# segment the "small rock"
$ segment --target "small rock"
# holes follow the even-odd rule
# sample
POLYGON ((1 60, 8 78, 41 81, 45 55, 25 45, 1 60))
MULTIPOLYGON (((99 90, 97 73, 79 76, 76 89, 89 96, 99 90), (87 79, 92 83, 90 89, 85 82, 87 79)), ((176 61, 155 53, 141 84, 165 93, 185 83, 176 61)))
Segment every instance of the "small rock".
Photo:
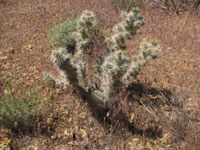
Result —
POLYGON ((14 53, 15 51, 15 49, 13 48, 9 48, 5 51, 8 53, 14 53))
POLYGON ((166 105, 164 107, 165 112, 166 111, 171 111, 172 109, 170 106, 166 105))
POLYGON ((56 137, 52 135, 50 138, 53 140, 56 140, 56 137))
POLYGON ((67 128, 64 132, 64 135, 67 136, 73 136, 73 134, 72 130, 68 129, 67 128))
POLYGON ((85 140, 87 138, 87 134, 86 130, 82 129, 80 129, 81 135, 85 140))
POLYGON ((70 123, 74 120, 70 117, 69 119, 68 119, 69 124, 70 123))
POLYGON ((33 72, 37 70, 36 66, 32 66, 29 68, 31 72, 32 70, 33 72))
POLYGON ((63 92, 63 90, 59 88, 57 88, 56 91, 58 94, 62 94, 63 92))
POLYGON ((72 150, 73 149, 71 145, 69 147, 68 143, 67 145, 58 145, 54 147, 54 150, 67 150, 65 149, 69 150, 67 149, 72 150))
POLYGON ((85 113, 87 112, 84 112, 80 113, 79 117, 82 119, 85 119, 87 114, 85 113))
POLYGON ((105 146, 105 150, 112 150, 113 149, 112 146, 108 145, 110 146, 105 146))
POLYGON ((53 118, 48 118, 47 121, 48 124, 51 124, 53 122, 53 118))
POLYGON ((132 113, 131 112, 129 120, 132 124, 134 121, 135 115, 136 114, 132 113))
POLYGON ((71 129, 66 129, 64 132, 64 137, 65 135, 64 139, 69 142, 73 140, 74 136, 73 130, 71 129))
POLYGON ((22 76, 25 77, 27 76, 27 73, 23 73, 22 76))
POLYGON ((129 150, 139 150, 137 146, 133 145, 132 144, 129 148, 131 149, 129 150))
POLYGON ((104 145, 104 141, 101 139, 99 139, 98 142, 100 146, 103 146, 104 145))
POLYGON ((0 61, 4 60, 8 58, 7 56, 2 56, 4 57, 0 57, 0 61))
POLYGON ((127 144, 130 145, 135 145, 139 143, 140 139, 136 138, 134 138, 127 144))
POLYGON ((6 88, 4 91, 4 94, 8 94, 9 92, 6 88))
POLYGON ((28 45, 28 50, 34 49, 33 48, 33 46, 32 45, 28 45))

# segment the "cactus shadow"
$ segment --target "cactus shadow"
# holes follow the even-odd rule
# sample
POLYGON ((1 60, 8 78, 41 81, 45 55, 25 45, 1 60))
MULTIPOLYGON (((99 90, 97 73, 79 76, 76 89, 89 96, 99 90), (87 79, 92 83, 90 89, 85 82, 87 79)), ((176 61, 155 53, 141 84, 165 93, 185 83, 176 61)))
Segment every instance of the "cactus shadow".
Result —
POLYGON ((138 105, 143 105, 147 106, 160 108, 162 106, 167 105, 173 107, 182 107, 182 103, 179 101, 175 101, 177 100, 173 99, 174 93, 173 95, 172 91, 162 88, 154 88, 148 85, 140 83, 132 83, 127 89, 127 90, 129 93, 128 100, 133 102, 137 102, 138 105))
MULTIPOLYGON (((100 104, 92 97, 91 97, 89 93, 82 88, 80 86, 79 90, 80 94, 84 101, 85 101, 89 104, 89 108, 93 114, 93 115, 98 122, 106 129, 110 132, 110 131, 115 134, 116 133, 120 131, 121 129, 125 129, 131 133, 135 135, 145 136, 146 137, 154 139, 162 137, 162 130, 158 128, 158 125, 156 124, 153 126, 149 126, 146 128, 141 127, 141 125, 136 122, 131 122, 130 119, 129 113, 131 109, 134 109, 131 107, 127 107, 127 103, 132 102, 134 103, 134 107, 136 113, 137 111, 137 106, 138 108, 141 104, 141 103, 137 101, 137 98, 144 98, 147 100, 143 104, 153 107, 158 107, 164 104, 160 102, 162 101, 156 102, 151 100, 149 95, 157 96, 161 94, 162 92, 162 96, 163 96, 170 101, 171 92, 165 89, 160 90, 140 83, 135 83, 131 85, 126 89, 120 91, 122 92, 119 92, 119 96, 113 101, 108 104, 100 104)), ((145 110, 144 111, 144 113, 148 113, 145 110)))

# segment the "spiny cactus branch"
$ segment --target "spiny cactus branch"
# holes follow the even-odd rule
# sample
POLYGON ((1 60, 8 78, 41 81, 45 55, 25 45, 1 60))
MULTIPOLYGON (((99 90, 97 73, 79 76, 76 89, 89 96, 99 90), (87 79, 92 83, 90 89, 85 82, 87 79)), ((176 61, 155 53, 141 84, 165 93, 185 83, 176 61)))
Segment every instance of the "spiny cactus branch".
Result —
MULTIPOLYGON (((56 51, 53 51, 51 57, 52 62, 53 62, 58 69, 60 74, 63 78, 65 78, 66 81, 63 80, 63 82, 67 84, 68 82, 70 85, 77 86, 78 84, 78 80, 77 76, 76 69, 72 64, 70 60, 71 60, 71 55, 69 53, 65 53, 67 52, 66 49, 61 48, 56 51)), ((62 82, 61 80, 60 82, 62 82)))
POLYGON ((143 17, 141 15, 138 10, 133 9, 132 11, 128 13, 124 12, 121 12, 121 15, 123 19, 123 21, 115 26, 113 29, 113 34, 114 35, 107 39, 107 40, 109 47, 109 49, 111 52, 114 51, 121 49, 125 49, 126 48, 125 44, 125 40, 129 38, 133 35, 135 34, 137 29, 144 25, 143 17))
POLYGON ((152 59, 156 58, 156 54, 159 52, 160 48, 158 44, 154 44, 152 41, 152 43, 145 41, 141 43, 140 47, 140 51, 139 55, 135 56, 133 56, 131 62, 127 71, 124 75, 122 79, 122 81, 124 84, 125 85, 129 85, 134 78, 136 78, 139 73, 139 72, 144 65, 152 59))
POLYGON ((90 42, 90 36, 93 31, 97 25, 98 23, 94 13, 89 11, 84 11, 80 17, 78 21, 77 30, 77 32, 73 33, 74 36, 76 40, 77 46, 77 51, 74 56, 72 60, 73 65, 76 66, 79 82, 82 81, 84 85, 84 88, 87 89, 89 88, 87 79, 88 71, 88 66, 86 62, 87 54, 86 55, 86 50, 90 42))
POLYGON ((108 55, 99 58, 94 66, 96 69, 96 73, 92 78, 88 78, 88 65, 86 61, 88 56, 86 50, 90 42, 91 35, 95 28, 97 24, 97 20, 94 13, 89 11, 84 11, 79 18, 76 32, 72 33, 76 42, 76 49, 75 54, 71 55, 66 49, 60 49, 52 53, 52 60, 58 69, 61 75, 61 79, 54 79, 59 83, 66 84, 64 85, 70 84, 74 88, 79 89, 77 90, 84 89, 91 96, 99 102, 104 103, 116 97, 119 90, 122 86, 129 86, 133 79, 137 77, 141 69, 147 62, 156 57, 156 55, 160 48, 156 41, 150 42, 144 41, 140 46, 140 52, 137 56, 129 57, 128 52, 124 51, 125 47, 126 49, 125 40, 130 38, 131 36, 135 34, 137 29, 141 27, 144 23, 143 18, 139 12, 139 9, 134 8, 130 13, 122 12, 122 22, 116 25, 113 29, 113 35, 106 40, 108 44, 108 55))

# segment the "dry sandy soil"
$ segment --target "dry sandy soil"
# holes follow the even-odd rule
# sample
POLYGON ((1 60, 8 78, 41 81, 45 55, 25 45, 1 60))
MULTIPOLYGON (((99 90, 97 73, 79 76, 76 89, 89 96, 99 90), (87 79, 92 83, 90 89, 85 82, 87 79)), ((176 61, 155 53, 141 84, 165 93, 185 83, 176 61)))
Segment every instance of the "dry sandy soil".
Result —
MULTIPOLYGON (((23 86, 39 89, 42 93, 50 88, 52 96, 47 112, 38 126, 39 129, 33 134, 22 134, 18 136, 13 135, 11 131, 1 128, 0 131, 0 141, 10 138, 12 139, 12 146, 14 150, 20 149, 34 150, 89 149, 93 150, 97 149, 116 150, 114 149, 146 150, 150 149, 155 150, 185 149, 196 150, 200 149, 199 145, 200 137, 200 101, 200 96, 197 91, 197 87, 200 83, 200 18, 196 15, 187 12, 178 16, 175 13, 152 8, 145 3, 141 6, 141 12, 145 19, 145 24, 131 40, 127 42, 128 47, 127 50, 132 54, 136 54, 139 48, 139 44, 144 38, 151 39, 157 39, 162 49, 158 58, 154 60, 144 67, 137 79, 130 89, 133 98, 128 103, 127 110, 125 110, 126 117, 133 126, 117 128, 113 127, 107 127, 109 123, 99 121, 93 114, 88 103, 76 95, 75 91, 70 91, 65 92, 51 84, 44 83, 43 74, 44 71, 53 73, 55 70, 49 58, 51 51, 55 49, 48 36, 48 32, 54 25, 59 23, 72 14, 79 14, 86 9, 93 11, 101 21, 100 26, 103 31, 107 31, 120 21, 119 13, 113 7, 111 0, 39 0, 0 0, 0 88, 0 92, 4 92, 3 81, 3 77, 7 76, 11 79, 14 91, 18 91, 19 81, 23 80, 23 86), (150 110, 160 115, 159 120, 147 111, 150 110), (164 99, 167 101, 173 101, 172 107, 163 103, 164 99), (178 102, 184 105, 178 107, 178 102)), ((128 97, 123 92, 121 98, 128 97)))

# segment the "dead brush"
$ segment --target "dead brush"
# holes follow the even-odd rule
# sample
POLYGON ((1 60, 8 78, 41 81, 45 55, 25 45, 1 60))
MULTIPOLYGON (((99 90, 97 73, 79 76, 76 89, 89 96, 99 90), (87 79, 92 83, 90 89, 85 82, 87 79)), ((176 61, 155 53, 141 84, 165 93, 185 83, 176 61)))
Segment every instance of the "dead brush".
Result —
MULTIPOLYGON (((148 129, 150 126, 152 129, 156 129, 154 133, 160 134, 159 138, 162 138, 164 134, 168 134, 170 137, 168 140, 168 145, 169 143, 171 148, 176 148, 182 145, 182 143, 187 135, 188 130, 190 130, 190 120, 188 111, 184 109, 184 102, 183 104, 184 99, 177 95, 176 96, 170 95, 168 93, 161 90, 158 90, 153 93, 146 89, 144 93, 142 94, 143 96, 146 100, 145 101, 140 98, 139 99, 139 104, 143 109, 149 115, 147 119, 146 124, 150 124, 144 128, 147 128, 143 130, 145 130, 144 135, 147 134, 146 136, 149 134, 148 129), (154 96, 151 95, 153 94, 154 96)), ((135 121, 139 123, 136 123, 140 125, 139 121, 135 121)), ((153 130, 149 132, 153 134, 152 133, 153 130)), ((135 113, 137 113, 136 110, 135 113)), ((145 112, 142 113, 145 114, 145 112)))
POLYGON ((182 12, 189 11, 193 11, 197 9, 200 4, 200 1, 198 0, 188 0, 190 1, 186 0, 162 0, 164 1, 158 0, 151 0, 150 2, 153 7, 157 7, 165 10, 170 10, 174 11, 177 15, 181 13, 182 12))

